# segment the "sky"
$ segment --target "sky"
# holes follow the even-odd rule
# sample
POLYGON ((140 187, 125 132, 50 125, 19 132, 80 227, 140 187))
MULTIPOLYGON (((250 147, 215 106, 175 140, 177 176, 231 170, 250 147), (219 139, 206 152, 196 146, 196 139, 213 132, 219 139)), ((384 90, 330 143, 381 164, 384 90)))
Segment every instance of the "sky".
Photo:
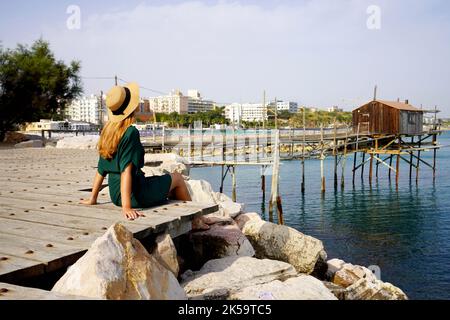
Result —
POLYGON ((49 42, 57 58, 66 61, 81 60, 85 94, 107 91, 115 82, 111 79, 91 79, 116 76, 127 81, 135 81, 147 89, 141 89, 141 96, 159 95, 154 91, 167 93, 174 89, 198 89, 204 97, 221 103, 244 102, 261 102, 264 89, 268 99, 291 100, 307 106, 326 107, 337 105, 349 110, 372 99, 374 86, 378 86, 378 98, 386 100, 408 99, 413 105, 443 110, 441 117, 450 117, 450 2, 446 0, 371 0, 225 1, 116 1, 53 0, 29 1, 0 1, 0 40, 4 48, 14 48, 18 43, 29 44, 41 37, 49 42), (80 10, 80 25, 73 24, 75 16, 67 9, 75 4, 80 10))

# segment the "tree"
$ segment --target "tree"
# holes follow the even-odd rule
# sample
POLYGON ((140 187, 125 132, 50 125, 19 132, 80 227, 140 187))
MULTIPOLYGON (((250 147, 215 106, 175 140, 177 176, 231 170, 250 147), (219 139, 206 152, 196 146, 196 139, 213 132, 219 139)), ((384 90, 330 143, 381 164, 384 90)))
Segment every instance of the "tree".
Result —
POLYGON ((60 118, 67 104, 81 93, 82 89, 79 74, 81 62, 73 61, 67 66, 62 60, 56 60, 47 42, 41 39, 32 44, 31 48, 19 44, 15 50, 0 48, 0 141, 2 141, 6 131, 14 129, 23 123, 37 121, 42 118, 60 118))

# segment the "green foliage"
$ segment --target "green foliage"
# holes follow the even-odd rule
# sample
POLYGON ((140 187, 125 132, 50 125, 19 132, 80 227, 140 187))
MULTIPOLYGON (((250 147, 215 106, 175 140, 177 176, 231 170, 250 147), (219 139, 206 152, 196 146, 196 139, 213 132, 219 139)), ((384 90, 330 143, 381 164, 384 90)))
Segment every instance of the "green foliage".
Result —
MULTIPOLYGON (((352 112, 335 112, 319 111, 313 112, 309 109, 306 109, 306 113, 305 118, 307 127, 318 127, 322 124, 325 126, 333 125, 335 120, 337 124, 343 124, 350 125, 352 121, 352 112)), ((303 112, 301 109, 299 112, 289 119, 289 125, 292 127, 303 127, 303 112)))
POLYGON ((179 114, 175 112, 169 114, 159 113, 156 114, 156 122, 162 122, 166 123, 170 127, 188 127, 189 125, 193 126, 195 121, 202 121, 203 126, 209 126, 213 124, 226 124, 227 121, 223 114, 224 108, 218 108, 213 110, 205 112, 201 112, 193 114, 179 114))
POLYGON ((15 50, 0 48, 0 140, 7 130, 11 130, 22 123, 37 121, 42 118, 60 118, 67 104, 81 93, 82 89, 79 74, 81 62, 73 61, 67 66, 63 61, 55 59, 48 42, 41 39, 32 44, 31 48, 19 44, 15 50))

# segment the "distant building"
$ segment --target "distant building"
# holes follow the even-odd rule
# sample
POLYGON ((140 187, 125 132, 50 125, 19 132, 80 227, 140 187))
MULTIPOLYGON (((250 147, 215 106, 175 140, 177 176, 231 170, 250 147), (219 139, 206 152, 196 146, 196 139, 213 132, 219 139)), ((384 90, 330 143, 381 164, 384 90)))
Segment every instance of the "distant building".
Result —
POLYGON ((170 114, 168 113, 176 112, 182 114, 188 113, 188 97, 183 95, 180 90, 173 90, 169 95, 163 96, 153 97, 148 99, 149 103, 150 111, 158 113, 165 113, 170 114))
POLYGON ((242 121, 257 122, 261 122, 267 119, 266 108, 263 108, 263 105, 260 103, 246 103, 242 104, 234 103, 225 107, 225 117, 231 121, 235 123, 239 123, 242 121))
POLYGON ((331 112, 341 112, 345 111, 343 109, 338 107, 339 106, 334 106, 326 109, 328 110, 326 111, 331 112))
POLYGON ((55 121, 47 119, 42 119, 38 122, 33 122, 28 124, 25 129, 27 131, 39 131, 43 130, 66 131, 71 130, 78 131, 88 131, 97 129, 97 125, 91 123, 80 121, 55 121))
POLYGON ((135 118, 140 122, 144 122, 153 121, 153 112, 150 108, 150 102, 148 98, 142 98, 140 101, 138 108, 135 111, 135 118))
POLYGON ((297 113, 298 111, 298 103, 289 101, 277 101, 277 110, 280 111, 287 111, 291 113, 297 113))
POLYGON ((68 122, 62 121, 55 121, 47 119, 40 119, 40 121, 38 122, 33 122, 28 124, 25 129, 27 131, 31 131, 50 130, 67 130, 68 128, 68 122))
POLYGON ((193 114, 199 112, 204 112, 208 111, 213 110, 214 106, 215 103, 212 101, 203 99, 199 91, 197 90, 188 90, 188 112, 189 114, 193 114))
POLYGON ((67 107, 65 111, 65 115, 68 120, 86 122, 98 125, 103 121, 107 120, 107 116, 106 105, 104 101, 106 97, 102 97, 95 95, 91 95, 89 96, 85 96, 78 99, 73 100, 67 107), (100 102, 103 107, 100 107, 100 102))

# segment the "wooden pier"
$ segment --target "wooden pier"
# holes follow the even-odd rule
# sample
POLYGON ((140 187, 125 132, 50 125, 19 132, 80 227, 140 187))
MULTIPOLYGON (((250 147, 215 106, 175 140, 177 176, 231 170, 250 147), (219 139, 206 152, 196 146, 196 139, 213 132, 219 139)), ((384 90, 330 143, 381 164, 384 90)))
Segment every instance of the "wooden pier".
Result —
MULTIPOLYGON (((146 216, 131 222, 123 218, 121 209, 111 203, 107 189, 103 189, 99 194, 98 205, 88 206, 79 204, 80 199, 89 197, 98 157, 96 150, 79 150, 36 148, 31 149, 0 149, 1 174, 0 179, 0 258, 0 282, 16 284, 31 278, 45 275, 64 268, 72 264, 85 253, 95 239, 99 237, 114 223, 121 222, 139 239, 162 232, 169 232, 173 238, 191 231, 191 221, 197 216, 211 213, 218 210, 218 205, 177 201, 173 201, 161 206, 142 210, 146 216)), ((5 289, 9 292, 16 289, 0 285, 0 289, 5 289)), ((32 292, 23 288, 22 293, 32 292)), ((0 294, 1 299, 8 295, 0 294)))

